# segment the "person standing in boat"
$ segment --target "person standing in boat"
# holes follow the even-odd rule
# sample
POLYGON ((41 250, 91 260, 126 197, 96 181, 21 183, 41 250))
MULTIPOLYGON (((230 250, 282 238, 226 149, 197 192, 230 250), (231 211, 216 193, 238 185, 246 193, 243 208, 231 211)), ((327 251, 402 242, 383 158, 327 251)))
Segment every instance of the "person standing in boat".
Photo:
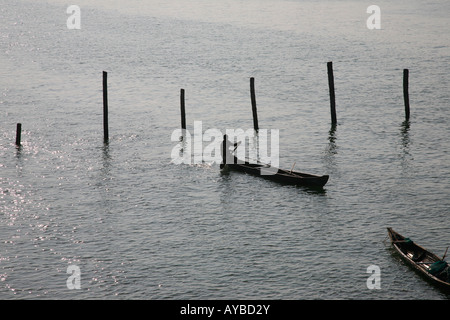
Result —
POLYGON ((220 164, 220 168, 222 169, 224 168, 226 164, 233 164, 237 163, 237 159, 233 154, 234 151, 239 144, 240 143, 234 143, 228 140, 228 136, 226 134, 223 136, 223 140, 221 145, 222 163, 220 164), (233 151, 230 150, 230 147, 234 147, 233 151))

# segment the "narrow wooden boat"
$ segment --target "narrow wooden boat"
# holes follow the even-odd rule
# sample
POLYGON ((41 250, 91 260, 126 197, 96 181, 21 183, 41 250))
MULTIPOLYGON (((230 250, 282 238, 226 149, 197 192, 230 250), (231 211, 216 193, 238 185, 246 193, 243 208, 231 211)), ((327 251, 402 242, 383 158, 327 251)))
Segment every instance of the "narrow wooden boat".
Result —
POLYGON ((406 238, 395 231, 391 228, 387 228, 389 237, 393 246, 405 261, 432 283, 437 286, 445 290, 450 292, 450 266, 444 261, 445 255, 441 258, 431 252, 416 244, 408 238, 406 238))
POLYGON ((221 148, 222 152, 222 159, 233 159, 231 162, 225 161, 220 165, 221 171, 231 170, 238 171, 261 177, 270 180, 287 184, 321 188, 327 183, 329 176, 327 175, 319 176, 298 172, 291 170, 289 171, 273 167, 271 165, 258 162, 254 163, 239 160, 233 153, 241 142, 233 143, 228 140, 228 136, 224 134, 221 148), (230 147, 235 147, 232 153, 229 149, 230 147))
POLYGON ((243 172, 270 180, 275 181, 286 184, 303 186, 321 188, 327 183, 329 176, 327 175, 320 176, 298 172, 285 170, 273 167, 267 164, 254 164, 246 162, 241 163, 234 161, 239 163, 237 163, 222 165, 222 170, 226 169, 243 172))

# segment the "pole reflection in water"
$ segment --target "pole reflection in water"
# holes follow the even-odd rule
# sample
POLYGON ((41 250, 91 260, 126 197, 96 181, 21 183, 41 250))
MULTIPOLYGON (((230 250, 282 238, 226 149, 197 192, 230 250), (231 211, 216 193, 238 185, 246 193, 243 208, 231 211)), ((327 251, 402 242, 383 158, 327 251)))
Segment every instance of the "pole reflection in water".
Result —
POLYGON ((400 127, 400 133, 401 139, 400 146, 401 148, 400 157, 402 169, 406 171, 410 168, 410 161, 414 159, 413 158, 410 152, 410 147, 411 143, 410 136, 410 121, 408 120, 404 120, 406 121, 403 121, 400 127))
POLYGON ((337 138, 336 133, 337 128, 337 124, 332 124, 332 125, 329 131, 328 140, 329 141, 326 147, 324 154, 324 161, 328 171, 332 174, 336 171, 336 161, 335 156, 337 155, 338 151, 338 147, 336 143, 337 138))

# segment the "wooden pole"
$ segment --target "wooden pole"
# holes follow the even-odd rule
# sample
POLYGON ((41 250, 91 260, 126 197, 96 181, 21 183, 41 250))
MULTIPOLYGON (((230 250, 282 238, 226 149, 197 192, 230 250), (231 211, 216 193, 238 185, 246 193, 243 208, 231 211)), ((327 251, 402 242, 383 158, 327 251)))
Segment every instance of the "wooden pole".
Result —
POLYGON ((185 109, 185 91, 186 90, 182 89, 180 91, 180 98, 181 116, 181 126, 182 130, 186 130, 186 126, 185 109))
POLYGON ((332 62, 328 62, 327 65, 328 77, 329 87, 330 101, 331 117, 332 123, 333 125, 337 124, 336 110, 335 103, 335 97, 334 78, 333 71, 332 62))
POLYGON ((103 117, 104 137, 104 143, 108 143, 109 141, 109 137, 108 118, 108 102, 107 83, 107 72, 103 71, 103 117))
POLYGON ((404 69, 403 72, 403 92, 404 96, 405 114, 406 120, 409 120, 410 116, 410 112, 409 95, 409 71, 408 69, 404 69))
POLYGON ((16 146, 21 146, 21 123, 17 123, 16 132, 16 143, 15 141, 16 146))
POLYGON ((255 81, 253 77, 251 77, 250 80, 250 86, 251 100, 252 106, 253 118, 254 130, 257 131, 259 130, 258 121, 257 110, 256 106, 255 87, 255 81))
POLYGON ((222 146, 221 144, 222 151, 221 149, 222 159, 222 163, 220 165, 220 169, 224 169, 227 163, 226 164, 227 147, 228 147, 227 142, 228 138, 226 134, 223 137, 222 146))

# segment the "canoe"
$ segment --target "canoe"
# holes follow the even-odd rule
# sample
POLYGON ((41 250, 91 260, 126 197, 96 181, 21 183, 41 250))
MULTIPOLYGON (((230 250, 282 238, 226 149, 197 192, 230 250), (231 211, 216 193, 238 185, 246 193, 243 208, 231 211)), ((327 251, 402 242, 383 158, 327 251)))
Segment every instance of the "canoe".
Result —
POLYGON ((406 262, 433 284, 445 290, 450 292, 450 267, 444 260, 433 253, 416 244, 408 238, 406 238, 395 231, 391 228, 387 228, 389 237, 393 246, 403 259, 406 262))
POLYGON ((259 162, 253 163, 252 162, 239 160, 233 153, 241 142, 233 143, 228 140, 228 136, 224 134, 221 149, 223 162, 220 166, 222 171, 233 170, 242 172, 274 181, 286 184, 304 186, 318 188, 322 188, 327 182, 330 176, 326 175, 321 176, 297 172, 292 170, 288 171, 274 167, 268 164, 264 164, 259 162), (234 151, 230 152, 230 147, 234 147, 234 151), (228 161, 228 159, 233 159, 232 161, 228 161))
POLYGON ((227 164, 222 168, 226 170, 227 169, 242 172, 274 181, 286 184, 311 187, 322 188, 327 182, 330 176, 326 175, 321 176, 292 171, 285 170, 273 167, 267 164, 254 164, 246 162, 244 163, 239 163, 227 164))

